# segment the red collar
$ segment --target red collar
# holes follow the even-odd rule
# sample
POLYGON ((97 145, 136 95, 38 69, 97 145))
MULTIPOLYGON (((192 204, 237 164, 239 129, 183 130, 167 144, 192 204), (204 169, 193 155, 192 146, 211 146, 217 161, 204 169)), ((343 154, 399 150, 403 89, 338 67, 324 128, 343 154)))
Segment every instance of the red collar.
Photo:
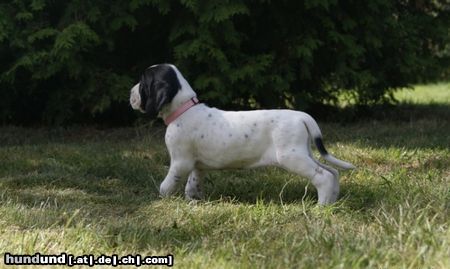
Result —
POLYGON ((199 103, 199 99, 198 101, 197 97, 193 97, 186 102, 184 103, 175 111, 164 120, 165 124, 168 125, 175 120, 181 115, 189 109, 199 103))

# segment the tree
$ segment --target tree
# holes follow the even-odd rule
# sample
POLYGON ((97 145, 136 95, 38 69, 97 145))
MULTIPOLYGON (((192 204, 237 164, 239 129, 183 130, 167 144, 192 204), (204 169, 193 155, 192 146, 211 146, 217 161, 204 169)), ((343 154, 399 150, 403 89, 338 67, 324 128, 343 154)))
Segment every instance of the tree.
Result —
POLYGON ((0 112, 3 123, 61 123, 80 122, 109 116, 116 120, 129 120, 128 98, 129 90, 145 67, 158 62, 171 62, 176 63, 202 98, 210 104, 226 108, 276 108, 287 107, 304 109, 312 104, 332 101, 343 92, 351 93, 360 104, 372 104, 384 101, 395 88, 407 86, 419 79, 425 80, 433 78, 449 65, 449 53, 444 48, 449 44, 450 6, 443 0, 422 1, 390 0, 361 1, 351 0, 306 0, 302 1, 236 0, 209 1, 205 0, 172 0, 92 1, 16 0, 0 4, 0 112))

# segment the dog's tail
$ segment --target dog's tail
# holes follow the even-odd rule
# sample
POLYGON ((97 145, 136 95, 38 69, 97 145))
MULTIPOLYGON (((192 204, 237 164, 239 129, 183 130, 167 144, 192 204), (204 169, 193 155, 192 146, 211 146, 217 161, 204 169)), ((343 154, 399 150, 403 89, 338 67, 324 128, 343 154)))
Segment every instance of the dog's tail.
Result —
POLYGON ((322 157, 327 161, 343 169, 353 169, 356 167, 350 163, 340 160, 329 154, 325 148, 323 143, 322 136, 319 126, 313 118, 307 114, 305 114, 304 121, 304 123, 318 150, 322 157))

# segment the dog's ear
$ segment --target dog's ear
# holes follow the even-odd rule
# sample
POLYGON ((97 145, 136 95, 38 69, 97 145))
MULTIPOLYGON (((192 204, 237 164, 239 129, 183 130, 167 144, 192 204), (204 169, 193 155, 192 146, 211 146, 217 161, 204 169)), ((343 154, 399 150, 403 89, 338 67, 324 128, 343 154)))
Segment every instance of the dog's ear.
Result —
POLYGON ((154 85, 155 92, 156 94, 155 99, 155 103, 156 111, 160 111, 163 107, 165 105, 171 102, 179 90, 179 87, 175 84, 165 81, 156 81, 154 85))
POLYGON ((158 112, 167 104, 171 102, 181 87, 175 72, 170 67, 162 66, 148 68, 141 77, 139 89, 141 100, 141 107, 149 116, 153 117, 157 116, 158 112))
POLYGON ((141 99, 141 109, 146 112, 145 113, 151 116, 154 114, 155 116, 157 112, 154 112, 152 106, 152 102, 153 88, 153 84, 154 80, 153 77, 153 73, 146 70, 142 75, 139 84, 139 92, 141 99))
POLYGON ((147 74, 145 71, 143 75, 142 73, 141 79, 139 82, 139 94, 141 98, 141 109, 146 112, 147 112, 147 108, 150 102, 151 90, 153 82, 153 77, 151 74, 147 74))

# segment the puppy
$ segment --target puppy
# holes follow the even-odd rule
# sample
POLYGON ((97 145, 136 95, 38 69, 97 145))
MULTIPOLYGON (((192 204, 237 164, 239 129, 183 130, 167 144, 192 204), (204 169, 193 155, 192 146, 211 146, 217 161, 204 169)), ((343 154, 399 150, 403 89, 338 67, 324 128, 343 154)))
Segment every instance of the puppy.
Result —
POLYGON ((160 186, 160 195, 165 196, 171 195, 182 180, 188 177, 185 192, 186 199, 200 199, 204 196, 201 187, 203 171, 214 169, 249 168, 271 165, 280 167, 309 179, 318 191, 318 204, 328 204, 336 201, 339 193, 339 178, 338 171, 315 160, 311 153, 310 141, 313 140, 322 157, 330 163, 344 169, 355 168, 352 164, 335 158, 327 152, 323 144, 320 130, 315 120, 306 113, 290 110, 225 111, 210 107, 198 101, 196 94, 177 68, 169 64, 161 64, 148 67, 141 76, 140 82, 131 89, 130 101, 131 107, 153 117, 160 116, 167 125, 165 140, 171 159, 169 171, 160 186))

